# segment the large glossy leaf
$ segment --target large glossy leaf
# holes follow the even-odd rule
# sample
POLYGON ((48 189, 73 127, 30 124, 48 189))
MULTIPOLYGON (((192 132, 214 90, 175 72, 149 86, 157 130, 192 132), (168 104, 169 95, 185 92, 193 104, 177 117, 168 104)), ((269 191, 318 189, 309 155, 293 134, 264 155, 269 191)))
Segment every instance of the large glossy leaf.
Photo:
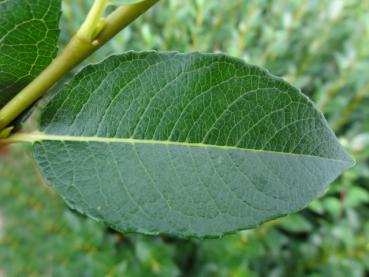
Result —
POLYGON ((61 8, 61 0, 0 0, 0 107, 7 103, 11 98, 31 81, 51 62, 57 51, 57 43, 59 32, 58 27, 61 8))
POLYGON ((147 52, 140 53, 130 52, 120 56, 114 56, 97 65, 89 66, 80 73, 49 102, 42 114, 41 134, 35 135, 39 141, 34 146, 34 154, 44 177, 74 209, 103 221, 121 231, 132 231, 146 233, 167 233, 185 236, 217 236, 240 229, 253 227, 267 220, 299 210, 322 192, 344 170, 352 164, 352 160, 339 144, 323 117, 306 97, 289 84, 259 68, 223 55, 193 53, 189 54, 147 52))

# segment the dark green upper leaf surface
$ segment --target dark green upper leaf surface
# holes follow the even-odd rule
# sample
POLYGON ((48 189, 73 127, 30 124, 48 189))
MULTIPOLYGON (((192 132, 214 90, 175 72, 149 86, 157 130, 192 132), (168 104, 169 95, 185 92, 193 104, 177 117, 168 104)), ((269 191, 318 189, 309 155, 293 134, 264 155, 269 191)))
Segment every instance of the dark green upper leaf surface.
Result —
POLYGON ((57 42, 59 34, 58 26, 59 22, 61 7, 61 0, 0 0, 0 108, 4 105, 18 92, 36 77, 52 60, 56 54, 57 50, 57 42))
POLYGON ((88 66, 50 101, 43 112, 41 124, 42 140, 34 145, 34 153, 43 175, 71 206, 120 230, 148 233, 168 233, 186 236, 215 236, 241 229, 255 226, 269 219, 299 210, 320 193, 344 170, 352 164, 352 160, 339 144, 323 117, 308 99, 292 86, 257 67, 246 64, 240 60, 217 54, 188 54, 145 52, 140 53, 130 52, 120 56, 114 56, 97 65, 88 66))

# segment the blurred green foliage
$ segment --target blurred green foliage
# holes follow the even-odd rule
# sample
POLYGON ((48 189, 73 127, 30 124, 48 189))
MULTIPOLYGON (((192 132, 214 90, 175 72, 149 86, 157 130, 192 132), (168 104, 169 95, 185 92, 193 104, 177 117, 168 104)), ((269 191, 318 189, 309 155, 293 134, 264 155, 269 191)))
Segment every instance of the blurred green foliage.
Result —
MULTIPOLYGON (((240 57, 248 62, 266 67, 273 73, 283 77, 302 89, 324 113, 345 147, 354 155, 358 164, 337 180, 326 194, 299 213, 267 223, 254 230, 243 231, 220 239, 200 240, 182 240, 166 236, 154 237, 131 234, 118 234, 102 225, 73 212, 43 183, 34 167, 28 147, 22 146, 13 147, 8 155, 0 155, 0 275, 13 276, 315 276, 364 276, 369 274, 369 41, 369 1, 355 0, 213 0, 161 0, 157 6, 138 20, 90 58, 87 62, 96 62, 109 55, 129 50, 165 50, 221 52, 240 57)), ((61 45, 65 44, 83 19, 91 2, 87 0, 64 0, 61 45)))

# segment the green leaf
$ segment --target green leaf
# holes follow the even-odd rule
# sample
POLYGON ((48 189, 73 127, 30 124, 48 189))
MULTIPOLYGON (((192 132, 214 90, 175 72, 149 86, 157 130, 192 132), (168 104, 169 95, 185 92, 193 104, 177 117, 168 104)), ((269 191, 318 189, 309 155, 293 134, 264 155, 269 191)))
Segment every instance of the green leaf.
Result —
POLYGON ((23 88, 29 83, 50 63, 57 53, 57 44, 59 33, 58 25, 61 12, 61 0, 0 0, 0 108, 3 106, 23 88))
POLYGON ((322 192, 344 170, 352 165, 352 160, 342 148, 322 116, 308 99, 292 86, 258 67, 249 65, 240 60, 219 54, 189 54, 146 52, 131 52, 111 57, 100 64, 86 67, 48 103, 42 114, 41 133, 35 136, 39 141, 34 146, 34 155, 44 177, 54 187, 70 206, 123 232, 133 231, 150 234, 167 233, 183 236, 215 236, 241 229, 254 227, 267 220, 299 210, 322 192))
POLYGON ((305 218, 302 216, 298 214, 294 214, 286 217, 281 220, 280 225, 283 229, 288 231, 292 233, 301 233, 306 232, 306 233, 311 231, 313 227, 311 223, 305 218))
POLYGON ((352 186, 354 187, 350 187, 347 191, 345 199, 345 205, 346 207, 355 208, 359 207, 361 205, 365 204, 369 202, 369 194, 367 190, 363 188, 356 186, 352 186))

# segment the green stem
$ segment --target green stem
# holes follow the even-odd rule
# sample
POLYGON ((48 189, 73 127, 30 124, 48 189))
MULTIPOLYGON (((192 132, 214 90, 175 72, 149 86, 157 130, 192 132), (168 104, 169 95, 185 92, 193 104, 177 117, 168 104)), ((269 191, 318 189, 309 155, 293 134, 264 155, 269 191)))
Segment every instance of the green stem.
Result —
MULTIPOLYGON (((105 19, 103 29, 98 33, 96 38, 88 39, 84 35, 80 36, 80 32, 72 38, 61 54, 37 77, 0 110, 0 131, 6 127, 22 113, 43 95, 59 80, 74 68, 128 25, 160 0, 147 0, 139 3, 118 8, 105 19)), ((85 29, 82 34, 88 33, 92 31, 92 35, 96 32, 95 27, 98 26, 93 23, 90 27, 85 29)), ((98 18, 94 20, 99 23, 102 18, 98 18)), ((101 14, 101 9, 97 12, 101 14)))
POLYGON ((95 31, 97 28, 99 23, 99 19, 103 17, 104 12, 107 6, 108 1, 106 0, 95 0, 95 1, 86 19, 80 28, 77 34, 77 36, 86 40, 91 41, 93 40, 95 31))

